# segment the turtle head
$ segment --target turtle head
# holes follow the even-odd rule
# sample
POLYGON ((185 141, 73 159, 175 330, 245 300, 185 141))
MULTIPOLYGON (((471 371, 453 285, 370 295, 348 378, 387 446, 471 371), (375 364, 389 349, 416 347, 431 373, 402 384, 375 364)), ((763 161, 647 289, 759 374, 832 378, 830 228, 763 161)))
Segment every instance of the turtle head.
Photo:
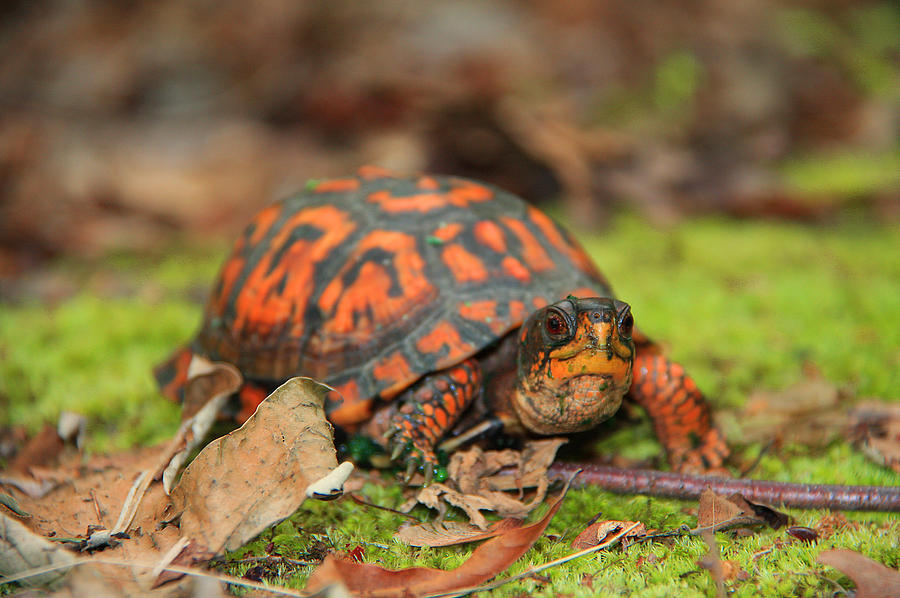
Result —
POLYGON ((517 380, 512 402, 516 414, 525 428, 539 434, 569 433, 590 429, 611 416, 617 411, 631 383, 634 346, 632 339, 633 319, 629 304, 609 298, 577 298, 571 297, 539 309, 530 316, 520 329, 517 365, 517 380))

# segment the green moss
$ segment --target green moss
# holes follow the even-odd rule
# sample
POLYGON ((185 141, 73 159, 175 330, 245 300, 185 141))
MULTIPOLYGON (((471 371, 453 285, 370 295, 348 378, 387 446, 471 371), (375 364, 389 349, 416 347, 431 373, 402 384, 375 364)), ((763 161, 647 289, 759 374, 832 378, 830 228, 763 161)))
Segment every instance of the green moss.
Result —
POLYGON ((787 185, 800 196, 819 198, 825 195, 852 199, 861 197, 900 185, 900 150, 877 155, 854 153, 805 156, 785 163, 782 169, 787 185))
MULTIPOLYGON (((707 219, 688 221, 669 230, 657 230, 627 215, 602 234, 582 238, 622 298, 632 303, 638 326, 662 343, 693 373, 719 410, 739 408, 754 389, 780 389, 802 379, 804 363, 813 363, 828 380, 862 395, 896 399, 900 393, 900 257, 900 227, 867 225, 849 220, 828 227, 707 219)), ((203 296, 225 252, 221 247, 204 251, 182 250, 167 258, 145 259, 123 254, 98 264, 61 264, 56 269, 76 278, 86 289, 52 308, 32 303, 0 306, 0 407, 4 421, 36 427, 65 408, 89 415, 94 450, 162 440, 176 428, 178 409, 158 396, 149 373, 150 367, 191 336, 199 322, 203 296)), ((845 546, 897 568, 900 532, 896 514, 847 514, 860 528, 848 527, 814 545, 803 544, 776 530, 759 530, 748 538, 730 533, 716 534, 724 558, 736 561, 750 577, 726 584, 733 596, 818 595, 834 590, 819 574, 850 587, 844 575, 814 562, 820 550, 845 546)), ((545 573, 550 582, 531 577, 500 588, 494 595, 561 595, 708 596, 715 592, 710 576, 695 565, 707 548, 699 538, 685 537, 634 546, 586 557, 545 573)), ((473 546, 417 550, 390 538, 404 518, 343 500, 336 503, 307 502, 300 511, 226 559, 226 563, 271 551, 295 560, 313 560, 322 547, 346 551, 362 546, 366 560, 394 568, 413 566, 456 567, 472 554, 473 546)), ((693 521, 697 504, 642 496, 618 496, 592 488, 572 492, 543 539, 504 576, 569 553, 572 540, 593 516, 639 521, 668 530, 693 521)), ((898 485, 898 476, 871 463, 842 441, 820 450, 790 445, 762 459, 754 475, 770 479, 898 485)), ((652 460, 661 453, 645 420, 619 427, 603 425, 599 451, 652 460)), ((312 566, 277 565, 268 570, 272 582, 301 588, 312 566)), ((373 503, 396 507, 403 501, 399 487, 367 486, 363 491, 373 503)), ((793 511, 799 525, 814 525, 824 513, 793 511)), ((253 563, 223 564, 228 573, 243 575, 253 563)), ((756 446, 746 449, 750 459, 761 450, 756 446)), ((740 441, 739 420, 731 437, 740 441)))

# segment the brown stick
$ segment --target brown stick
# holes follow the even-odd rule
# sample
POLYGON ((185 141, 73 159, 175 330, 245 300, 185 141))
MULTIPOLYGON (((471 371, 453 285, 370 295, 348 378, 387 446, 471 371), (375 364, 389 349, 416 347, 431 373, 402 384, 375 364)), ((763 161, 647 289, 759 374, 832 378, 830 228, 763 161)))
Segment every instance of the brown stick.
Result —
POLYGON ((587 463, 555 462, 548 471, 552 477, 567 477, 580 469, 581 473, 574 481, 574 485, 588 485, 597 486, 611 492, 645 494, 684 499, 697 499, 707 486, 719 494, 739 493, 751 501, 798 508, 824 508, 861 511, 900 511, 900 487, 878 486, 858 486, 790 483, 748 479, 736 479, 648 470, 615 468, 587 463))

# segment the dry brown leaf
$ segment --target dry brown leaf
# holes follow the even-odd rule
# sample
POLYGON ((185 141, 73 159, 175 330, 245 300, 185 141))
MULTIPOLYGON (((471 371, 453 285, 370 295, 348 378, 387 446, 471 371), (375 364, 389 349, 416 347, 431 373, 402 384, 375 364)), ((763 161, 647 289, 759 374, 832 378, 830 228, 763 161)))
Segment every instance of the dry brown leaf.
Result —
POLYGON ((473 524, 453 521, 446 521, 438 523, 424 523, 405 525, 394 534, 394 538, 412 546, 420 546, 441 547, 483 540, 497 535, 514 528, 521 527, 522 523, 521 519, 507 518, 491 524, 485 531, 473 524))
POLYGON ((698 512, 698 528, 703 529, 709 529, 716 530, 739 525, 748 525, 767 524, 775 530, 790 522, 788 516, 768 506, 749 501, 741 495, 736 493, 726 498, 713 492, 708 488, 701 493, 698 512))
POLYGON ((622 540, 641 538, 645 536, 647 532, 645 527, 642 523, 629 521, 606 520, 592 523, 573 540, 572 547, 575 550, 581 550, 595 546, 604 542, 609 536, 633 525, 638 525, 626 535, 622 540))
POLYGON ((372 564, 360 563, 330 555, 312 572, 306 590, 316 591, 335 583, 343 584, 355 596, 376 597, 399 596, 419 596, 432 593, 446 592, 478 585, 504 571, 530 549, 542 534, 562 503, 565 490, 541 520, 533 524, 508 530, 490 539, 474 550, 469 559, 457 568, 449 571, 423 567, 398 570, 388 570, 372 564))
POLYGON ((480 511, 493 511, 502 517, 522 519, 544 500, 549 484, 547 470, 552 463, 558 448, 567 441, 558 437, 529 442, 522 451, 511 450, 485 451, 476 446, 468 450, 454 453, 448 466, 448 481, 443 484, 433 484, 420 490, 414 500, 436 510, 442 518, 448 504, 464 510, 472 523, 482 530, 488 529, 488 522, 480 511), (525 488, 536 488, 527 501, 522 498, 525 488), (517 495, 511 495, 503 490, 515 491, 517 495))
MULTIPOLYGON (((10 577, 28 570, 48 566, 67 566, 76 562, 76 557, 58 544, 53 543, 31 532, 26 526, 0 512, 0 576, 10 577)), ((59 581, 68 569, 56 571, 27 578, 21 581, 27 585, 48 585, 59 581)))
POLYGON ((188 457, 205 439, 229 397, 239 389, 243 381, 241 374, 233 365, 222 362, 212 362, 205 358, 194 355, 190 362, 185 390, 185 397, 182 413, 182 424, 171 442, 171 457, 162 474, 163 487, 166 493, 170 494, 178 474, 188 457))
POLYGON ((821 563, 836 568, 853 580, 857 587, 856 598, 881 598, 893 596, 900 596, 900 573, 857 552, 844 549, 834 549, 821 552, 817 560, 821 563))
POLYGON ((494 510, 495 503, 484 497, 472 494, 463 494, 444 484, 434 483, 416 492, 415 501, 438 511, 439 518, 443 517, 446 512, 446 504, 457 507, 463 510, 469 518, 472 524, 482 530, 488 529, 489 525, 487 521, 480 511, 485 510, 494 510))
POLYGON ((205 560, 225 549, 234 550, 257 535, 262 530, 292 514, 313 490, 321 497, 340 494, 339 488, 353 466, 338 468, 331 427, 325 418, 323 402, 329 388, 307 378, 293 378, 274 391, 241 428, 209 444, 188 467, 172 494, 173 512, 179 516, 182 536, 193 541, 182 558, 205 560), (333 487, 319 489, 315 484, 323 479, 328 487, 334 471, 344 477, 333 487))
POLYGON ((900 405, 875 402, 869 402, 857 406, 851 414, 852 429, 851 435, 855 444, 871 459, 877 463, 900 473, 900 405))

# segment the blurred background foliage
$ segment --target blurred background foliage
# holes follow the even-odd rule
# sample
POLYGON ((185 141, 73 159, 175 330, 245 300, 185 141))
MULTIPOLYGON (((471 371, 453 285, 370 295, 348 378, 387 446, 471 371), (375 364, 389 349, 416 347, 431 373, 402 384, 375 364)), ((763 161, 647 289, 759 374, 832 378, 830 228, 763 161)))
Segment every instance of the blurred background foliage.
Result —
POLYGON ((0 276, 14 277, 50 256, 159 249, 181 234, 218 236, 235 231, 260 206, 302 185, 307 178, 344 174, 367 162, 406 172, 431 171, 468 175, 491 181, 535 202, 560 199, 569 217, 587 228, 603 227, 612 207, 625 205, 657 223, 668 223, 690 213, 715 211, 738 216, 820 220, 849 205, 862 206, 880 219, 900 213, 900 7, 894 2, 865 0, 630 2, 581 0, 425 1, 178 1, 49 0, 42 2, 7 1, 0 12, 0 276))

